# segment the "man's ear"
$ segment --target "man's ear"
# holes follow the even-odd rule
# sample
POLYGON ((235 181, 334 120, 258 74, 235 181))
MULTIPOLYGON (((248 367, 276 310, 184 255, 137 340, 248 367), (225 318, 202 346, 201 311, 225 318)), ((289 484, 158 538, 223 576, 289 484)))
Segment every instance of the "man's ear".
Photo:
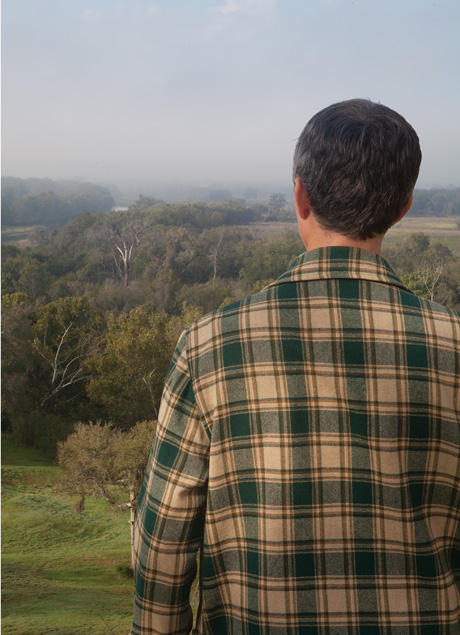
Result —
POLYGON ((297 215, 304 221, 308 216, 310 212, 310 208, 308 194, 301 180, 297 177, 294 182, 295 183, 294 192, 295 207, 297 215))
POLYGON ((413 197, 412 194, 408 202, 404 208, 403 209, 401 213, 398 217, 392 224, 391 226, 395 225, 398 222, 404 217, 411 207, 412 206, 413 198, 413 197))

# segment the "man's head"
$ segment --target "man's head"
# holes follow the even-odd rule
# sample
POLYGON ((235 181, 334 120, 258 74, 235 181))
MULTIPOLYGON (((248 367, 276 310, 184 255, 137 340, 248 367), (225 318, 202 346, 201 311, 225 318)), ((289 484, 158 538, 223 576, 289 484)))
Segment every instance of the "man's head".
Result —
POLYGON ((294 156, 294 179, 298 177, 306 190, 310 207, 320 225, 330 231, 361 240, 383 234, 400 217, 410 200, 418 175, 421 159, 421 153, 418 136, 414 130, 402 116, 385 106, 367 100, 355 99, 334 104, 320 111, 308 122, 298 141, 294 156))

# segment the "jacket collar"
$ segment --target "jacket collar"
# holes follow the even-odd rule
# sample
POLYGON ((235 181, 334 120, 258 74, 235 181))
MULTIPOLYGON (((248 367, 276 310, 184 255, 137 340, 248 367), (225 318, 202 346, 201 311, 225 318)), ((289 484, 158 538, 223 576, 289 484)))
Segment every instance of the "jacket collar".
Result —
POLYGON ((333 246, 317 249, 301 254, 294 262, 288 270, 266 288, 290 282, 331 279, 352 279, 373 281, 398 287, 412 293, 403 283, 387 262, 380 256, 372 252, 362 249, 350 247, 333 246))

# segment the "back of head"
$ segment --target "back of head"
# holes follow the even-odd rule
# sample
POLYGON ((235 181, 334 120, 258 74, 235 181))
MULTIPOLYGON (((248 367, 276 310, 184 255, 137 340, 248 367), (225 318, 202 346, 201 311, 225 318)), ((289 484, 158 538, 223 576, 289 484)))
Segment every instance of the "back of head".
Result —
POLYGON ((418 175, 421 159, 421 153, 418 136, 410 124, 398 113, 382 105, 366 100, 354 99, 332 105, 318 112, 307 124, 298 141, 294 156, 294 178, 299 177, 308 194, 310 207, 319 223, 326 229, 361 240, 385 233, 401 214, 411 197, 418 175))

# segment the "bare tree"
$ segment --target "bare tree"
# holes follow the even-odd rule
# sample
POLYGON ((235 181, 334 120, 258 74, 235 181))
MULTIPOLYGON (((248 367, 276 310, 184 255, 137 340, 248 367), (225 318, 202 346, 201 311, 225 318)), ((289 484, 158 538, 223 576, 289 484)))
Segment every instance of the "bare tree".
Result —
POLYGON ((432 261, 424 260, 417 268, 417 272, 422 282, 430 296, 430 300, 434 302, 436 295, 436 286, 445 267, 445 262, 444 258, 438 258, 432 261))
POLYGON ((120 213, 116 215, 111 214, 106 217, 101 224, 94 228, 91 234, 91 240, 96 243, 104 242, 110 245, 112 250, 112 261, 114 277, 120 281, 124 286, 128 286, 132 278, 132 269, 135 259, 136 252, 139 247, 146 232, 151 227, 151 222, 144 218, 136 218, 132 214, 120 213))
POLYGON ((212 245, 209 250, 208 254, 208 258, 210 259, 213 266, 213 282, 215 282, 217 274, 218 264, 218 260, 221 253, 221 247, 223 243, 225 236, 225 228, 219 230, 218 234, 218 238, 217 242, 212 245))

